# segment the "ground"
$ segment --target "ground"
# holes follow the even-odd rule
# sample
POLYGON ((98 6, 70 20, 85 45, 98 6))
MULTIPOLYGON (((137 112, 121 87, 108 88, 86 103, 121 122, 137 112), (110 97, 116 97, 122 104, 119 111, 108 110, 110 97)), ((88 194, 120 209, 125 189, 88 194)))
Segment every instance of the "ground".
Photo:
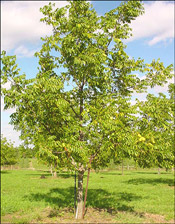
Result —
MULTIPOLYGON (((1 171, 1 192, 2 196, 1 201, 1 223, 174 223, 174 188, 173 173, 162 172, 159 176, 155 170, 143 170, 125 171, 123 176, 119 171, 100 172, 98 173, 92 172, 90 178, 85 219, 78 221, 74 219, 74 175, 66 172, 58 173, 58 178, 53 178, 48 171, 24 170, 12 170, 8 171, 1 171), (46 179, 40 179, 41 175, 45 175, 46 179)), ((86 183, 86 177, 85 175, 84 188, 86 183)))
MULTIPOLYGON (((50 208, 47 208, 42 211, 41 210, 39 215, 31 220, 30 223, 122 223, 160 223, 175 223, 173 219, 168 221, 167 220, 166 221, 164 216, 153 214, 146 213, 134 214, 134 213, 129 214, 126 212, 117 212, 117 211, 112 214, 111 214, 104 210, 102 210, 90 208, 87 209, 85 218, 82 220, 76 220, 75 221, 73 212, 68 209, 63 209, 59 211, 54 210, 50 208)), ((2 223, 28 223, 29 215, 25 214, 26 215, 21 215, 20 213, 16 213, 12 215, 9 214, 2 217, 2 223)))

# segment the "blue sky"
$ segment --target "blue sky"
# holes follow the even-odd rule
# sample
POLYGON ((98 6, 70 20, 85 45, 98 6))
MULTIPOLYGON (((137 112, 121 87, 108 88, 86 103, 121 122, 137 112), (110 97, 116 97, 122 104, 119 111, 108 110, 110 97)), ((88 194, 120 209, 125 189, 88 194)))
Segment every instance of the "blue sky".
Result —
MULTIPOLYGON (((42 16, 38 9, 49 2, 43 1, 1 1, 1 50, 6 50, 9 55, 17 54, 17 61, 22 72, 25 72, 28 78, 34 77, 37 72, 37 59, 33 56, 34 52, 39 51, 41 44, 40 37, 51 34, 51 28, 38 21, 42 16)), ((164 64, 166 66, 174 62, 174 2, 168 1, 144 1, 145 13, 144 15, 139 17, 130 24, 133 30, 133 37, 126 41, 127 47, 126 51, 129 55, 136 58, 141 57, 148 63, 152 61, 152 59, 160 59, 164 64)), ((8 124, 9 120, 9 115, 15 110, 1 111, 1 133, 8 139, 15 141, 15 145, 19 145, 18 133, 12 129, 14 128, 8 124)), ((110 10, 119 6, 120 1, 91 1, 91 3, 99 15, 101 15, 110 10)), ((167 84, 163 87, 158 87, 154 89, 155 94, 160 91, 166 93, 167 91, 167 84)), ((61 7, 66 5, 67 1, 55 1, 56 7, 61 7)), ((144 93, 138 96, 142 99, 146 98, 144 93)), ((3 101, 0 103, 2 104, 1 108, 3 109, 3 101)), ((169 81, 173 83, 173 80, 169 81)))

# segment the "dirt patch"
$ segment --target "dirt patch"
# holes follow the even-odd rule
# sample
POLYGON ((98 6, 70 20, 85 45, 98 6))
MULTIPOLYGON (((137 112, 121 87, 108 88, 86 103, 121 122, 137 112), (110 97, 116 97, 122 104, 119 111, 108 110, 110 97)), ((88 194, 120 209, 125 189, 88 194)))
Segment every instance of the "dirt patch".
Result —
MULTIPOLYGON (((86 210, 85 217, 83 220, 76 220, 75 217, 73 209, 69 208, 65 209, 56 210, 49 208, 45 209, 47 210, 43 210, 41 223, 83 223, 81 224, 90 223, 100 223, 98 224, 105 223, 103 224, 112 223, 120 223, 122 222, 121 218, 120 221, 116 219, 117 215, 123 213, 122 211, 118 211, 110 209, 109 211, 109 209, 89 208, 86 210)), ((143 217, 141 218, 145 220, 141 223, 169 223, 173 224, 175 220, 171 220, 169 221, 165 220, 164 216, 159 215, 155 214, 143 213, 138 213, 137 212, 137 217, 143 217)), ((34 223, 37 221, 35 220, 32 222, 34 223)), ((132 215, 136 215, 136 214, 132 214, 132 215)), ((130 223, 132 222, 128 222, 126 223, 130 223)))
POLYGON ((13 216, 14 215, 8 214, 6 215, 1 217, 1 222, 4 223, 8 223, 12 220, 13 216))
POLYGON ((165 220, 164 216, 156 214, 144 213, 144 215, 146 218, 147 219, 151 222, 149 223, 169 223, 174 224, 175 222, 175 220, 171 220, 169 221, 165 220))
POLYGON ((43 211, 43 214, 46 214, 47 212, 47 216, 43 217, 42 222, 45 223, 116 223, 116 220, 113 219, 113 215, 108 213, 107 211, 100 209, 102 210, 97 209, 89 208, 86 211, 85 218, 82 220, 76 220, 75 218, 74 211, 71 209, 62 209, 58 210, 50 209, 50 212, 47 208, 47 211, 43 211))
POLYGON ((169 223, 173 224, 175 220, 171 220, 169 221, 165 220, 164 216, 159 215, 155 214, 145 213, 131 213, 114 210, 110 209, 89 208, 86 210, 85 217, 83 220, 76 220, 73 208, 55 209, 48 207, 43 210, 39 210, 32 215, 30 214, 22 214, 18 213, 8 214, 2 217, 2 223, 57 223, 83 223, 81 224, 90 223, 105 223, 103 224, 112 223, 122 223, 123 218, 127 217, 128 215, 128 220, 125 222, 128 223, 160 223, 169 223), (133 219, 131 222, 130 218, 134 218, 132 217, 141 218, 140 222, 138 220, 135 222, 134 221, 133 219))

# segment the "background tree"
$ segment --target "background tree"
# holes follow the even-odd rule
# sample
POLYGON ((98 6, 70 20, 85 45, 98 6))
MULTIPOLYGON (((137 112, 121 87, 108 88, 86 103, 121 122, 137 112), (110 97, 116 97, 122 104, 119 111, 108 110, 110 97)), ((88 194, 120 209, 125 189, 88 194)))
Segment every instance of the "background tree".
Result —
POLYGON ((121 3, 119 7, 108 12, 103 16, 98 16, 91 4, 85 1, 70 1, 68 5, 62 8, 54 9, 52 4, 43 7, 41 10, 45 17, 40 20, 53 27, 53 35, 42 38, 43 42, 41 50, 35 54, 39 59, 39 70, 35 79, 27 80, 24 75, 20 75, 20 71, 17 67, 15 60, 15 56, 6 56, 5 52, 2 53, 2 82, 3 84, 10 80, 12 88, 8 90, 2 89, 4 95, 5 109, 17 106, 16 112, 11 115, 11 122, 17 130, 21 130, 21 138, 27 142, 33 144, 38 150, 39 155, 47 159, 55 161, 60 169, 65 167, 70 170, 76 170, 78 173, 78 178, 77 207, 76 216, 79 220, 83 215, 83 178, 85 171, 102 165, 105 166, 110 162, 110 157, 119 155, 121 147, 125 146, 126 152, 133 143, 132 131, 134 123, 132 122, 133 116, 133 109, 128 102, 131 98, 133 91, 143 91, 150 85, 163 84, 171 75, 172 66, 171 65, 166 68, 158 61, 154 61, 150 64, 146 64, 140 58, 136 60, 128 56, 125 51, 126 46, 124 45, 123 40, 129 38, 131 34, 129 24, 138 16, 143 13, 143 5, 138 1, 130 1, 121 3), (146 76, 145 80, 140 80, 137 76, 132 73, 136 71, 143 72, 146 76), (125 105, 124 113, 120 111, 120 105, 125 105), (65 86, 71 83, 71 88, 69 91, 65 86))
POLYGON ((27 146, 29 145, 22 144, 17 147, 19 152, 19 156, 23 158, 31 158, 35 157, 35 155, 36 153, 34 148, 27 146))
POLYGON ((18 153, 16 149, 13 144, 9 141, 7 141, 7 139, 1 135, 1 166, 8 165, 13 165, 17 163, 18 153))

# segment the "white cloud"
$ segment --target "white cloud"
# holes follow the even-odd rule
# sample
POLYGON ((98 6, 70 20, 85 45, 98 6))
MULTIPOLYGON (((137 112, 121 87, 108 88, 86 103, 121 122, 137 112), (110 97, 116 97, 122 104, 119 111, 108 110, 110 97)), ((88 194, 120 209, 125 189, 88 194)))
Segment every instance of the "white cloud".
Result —
MULTIPOLYGON (((2 135, 8 139, 6 140, 10 140, 15 143, 13 144, 16 146, 22 143, 21 142, 19 139, 19 133, 17 131, 13 130, 13 126, 9 124, 10 119, 10 115, 16 111, 16 109, 15 108, 7 109, 9 110, 4 110, 4 97, 1 96, 1 134, 4 134, 2 135)), ((6 84, 2 84, 2 86, 3 88, 10 89, 11 84, 9 80, 6 84)))
POLYGON ((174 83, 174 77, 172 77, 172 79, 167 80, 168 82, 163 86, 158 86, 156 85, 153 89, 154 92, 157 93, 165 93, 163 94, 168 93, 168 87, 170 83, 174 83))
MULTIPOLYGON (((4 110, 4 100, 2 96, 1 97, 1 134, 5 137, 6 137, 8 141, 10 140, 15 143, 13 144, 16 146, 20 145, 22 143, 20 139, 19 138, 20 133, 13 129, 13 126, 9 124, 10 119, 10 115, 16 111, 16 110, 17 109, 13 108, 6 110, 4 110)), ((6 85, 7 89, 9 86, 8 87, 9 82, 6 84, 5 83, 4 88, 5 86, 6 85)))
POLYGON ((9 90, 11 87, 11 83, 12 82, 8 81, 6 83, 1 85, 1 87, 7 89, 5 90, 9 90))
POLYGON ((17 146, 21 144, 22 142, 19 138, 19 134, 20 136, 19 132, 18 132, 13 129, 13 126, 7 123, 4 123, 4 125, 2 125, 1 135, 2 133, 3 137, 6 137, 9 142, 11 140, 14 144, 14 146, 17 146))
POLYGON ((145 13, 132 22, 131 25, 133 36, 129 39, 126 41, 131 41, 142 38, 149 38, 149 41, 146 43, 151 46, 162 41, 168 41, 173 38, 174 38, 174 2, 158 1, 152 1, 154 2, 144 3, 145 13))
POLYGON ((32 50, 30 50, 26 47, 23 45, 21 45, 15 49, 14 54, 18 56, 19 57, 33 57, 35 52, 36 52, 36 49, 32 50))
POLYGON ((4 100, 2 96, 1 98, 1 134, 4 134, 2 135, 8 139, 6 140, 10 140, 15 143, 13 144, 16 146, 20 145, 22 142, 19 138, 19 132, 17 132, 17 131, 13 129, 13 126, 9 124, 10 119, 10 115, 16 111, 16 110, 17 109, 13 108, 7 110, 3 110, 4 108, 4 100))
MULTIPOLYGON (((168 87, 170 83, 174 83, 174 81, 175 77, 171 77, 173 78, 167 80, 167 83, 162 86, 159 86, 157 85, 154 87, 153 88, 149 87, 148 88, 146 93, 138 93, 135 91, 133 92, 132 97, 131 103, 133 106, 136 102, 136 98, 140 101, 145 101, 148 94, 148 93, 155 94, 153 95, 158 96, 158 93, 162 93, 166 95, 168 95, 168 87)), ((138 77, 142 80, 146 78, 145 74, 144 76, 141 76, 138 74, 135 75, 138 77)))
MULTIPOLYGON (((16 108, 12 108, 5 110, 4 109, 5 104, 4 103, 4 99, 1 95, 1 113, 4 111, 5 114, 11 114, 15 112, 16 110, 16 108)), ((2 113, 1 115, 3 115, 2 113)))
POLYGON ((135 102, 136 102, 135 99, 137 99, 141 101, 145 101, 146 99, 146 95, 147 97, 148 93, 136 93, 134 90, 132 101, 135 102))
MULTIPOLYGON (((1 49, 8 51, 15 49, 18 51, 22 49, 24 55, 28 57, 33 54, 33 51, 27 50, 25 44, 29 44, 36 45, 40 42, 40 37, 51 34, 52 28, 39 21, 43 16, 39 9, 50 2, 46 1, 3 1, 1 4, 1 49)), ((56 7, 62 7, 69 3, 65 1, 59 1, 55 3, 56 7)))
MULTIPOLYGON (((5 111, 6 114, 10 114, 15 112, 15 108, 7 109, 9 110, 4 110, 4 98, 1 94, 1 114, 3 110, 4 111, 5 111)), ((6 88, 4 89, 9 90, 11 87, 11 83, 12 82, 8 81, 6 83, 1 85, 1 88, 6 88)))

